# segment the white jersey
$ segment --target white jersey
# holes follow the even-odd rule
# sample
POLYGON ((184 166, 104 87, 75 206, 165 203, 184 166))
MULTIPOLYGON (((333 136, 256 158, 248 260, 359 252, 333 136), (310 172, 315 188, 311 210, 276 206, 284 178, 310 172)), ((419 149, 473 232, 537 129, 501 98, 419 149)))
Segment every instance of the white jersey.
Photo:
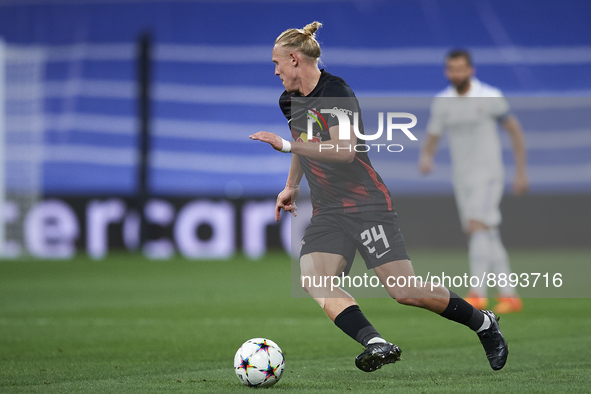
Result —
POLYGON ((454 186, 459 187, 472 186, 495 180, 503 180, 503 169, 502 152, 497 123, 508 115, 509 107, 500 90, 482 82, 472 77, 469 91, 465 95, 459 96, 452 85, 437 95, 431 106, 431 115, 427 127, 428 134, 441 135, 446 132, 449 139, 453 168, 454 186))

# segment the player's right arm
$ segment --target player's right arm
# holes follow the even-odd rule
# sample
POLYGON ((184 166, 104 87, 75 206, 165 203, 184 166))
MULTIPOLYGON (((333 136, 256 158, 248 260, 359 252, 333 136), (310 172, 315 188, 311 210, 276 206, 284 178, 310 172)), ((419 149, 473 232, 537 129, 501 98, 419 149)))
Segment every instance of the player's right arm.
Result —
POLYGON ((275 212, 275 220, 279 222, 281 209, 291 212, 294 217, 297 216, 297 207, 295 202, 299 193, 299 187, 303 174, 303 170, 301 167, 300 160, 297 154, 292 154, 290 169, 284 190, 277 196, 275 212))
POLYGON ((428 174, 434 169, 434 157, 437 150, 438 144, 444 128, 444 98, 436 98, 431 105, 430 116, 426 129, 427 129, 427 137, 421 148, 419 159, 419 170, 421 174, 428 174))
POLYGON ((439 135, 431 134, 427 134, 427 138, 421 149, 419 160, 419 170, 422 174, 426 174, 430 173, 433 169, 434 165, 434 161, 433 159, 436 152, 440 137, 439 135))

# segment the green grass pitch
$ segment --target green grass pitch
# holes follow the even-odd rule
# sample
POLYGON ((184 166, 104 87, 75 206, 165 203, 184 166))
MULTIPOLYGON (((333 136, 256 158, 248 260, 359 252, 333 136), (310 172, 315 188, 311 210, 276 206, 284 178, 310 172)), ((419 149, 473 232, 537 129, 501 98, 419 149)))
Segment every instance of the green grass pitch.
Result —
MULTIPOLYGON (((499 373, 491 370, 476 335, 468 329, 423 310, 402 306, 390 299, 359 299, 362 310, 383 336, 401 347, 403 360, 373 373, 363 373, 354 367, 354 359, 362 347, 339 331, 312 299, 290 297, 290 259, 282 253, 273 253, 256 262, 238 256, 228 261, 190 261, 180 258, 153 262, 137 255, 118 254, 101 261, 94 261, 84 256, 68 261, 0 261, 0 393, 141 393, 162 392, 195 393, 229 393, 253 390, 241 385, 233 372, 233 356, 242 342, 253 337, 268 337, 280 344, 286 356, 286 368, 282 379, 272 390, 277 392, 318 393, 366 392, 431 393, 455 392, 486 393, 591 392, 591 306, 588 299, 525 299, 523 313, 502 316, 501 327, 509 343, 510 353, 507 365, 499 373)), ((518 251, 511 251, 513 266, 532 262, 549 265, 564 259, 589 264, 590 250, 518 251)), ((411 251, 418 272, 422 262, 436 262, 440 268, 467 264, 465 251, 411 251)))

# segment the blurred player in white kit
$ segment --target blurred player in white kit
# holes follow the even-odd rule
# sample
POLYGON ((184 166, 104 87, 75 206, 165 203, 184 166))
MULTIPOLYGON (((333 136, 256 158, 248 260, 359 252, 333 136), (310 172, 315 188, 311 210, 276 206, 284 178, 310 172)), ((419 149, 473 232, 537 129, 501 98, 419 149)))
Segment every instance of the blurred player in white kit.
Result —
MULTIPOLYGON (((493 273, 498 281, 501 274, 506 274, 507 283, 511 272, 507 254, 500 237, 498 227, 501 222, 500 204, 503 192, 504 174, 501 145, 497 128, 498 123, 506 130, 511 138, 516 168, 513 184, 513 194, 523 195, 528 189, 525 142, 522 129, 516 117, 509 112, 509 107, 500 90, 484 83, 474 77, 475 73, 470 54, 464 50, 453 50, 447 55, 445 63, 445 74, 451 85, 436 96, 431 108, 431 114, 427 127, 427 138, 422 147, 419 160, 419 171, 424 174, 430 173, 434 166, 434 156, 440 138, 444 132, 448 135, 453 168, 453 183, 456 200, 462 226, 469 238, 470 275, 482 278, 483 274, 493 273)), ((522 308, 522 303, 513 286, 498 286, 498 302, 493 309, 495 313, 506 313, 519 312, 522 308)), ((471 288, 465 299, 477 309, 486 309, 488 305, 486 278, 483 286, 471 288)))

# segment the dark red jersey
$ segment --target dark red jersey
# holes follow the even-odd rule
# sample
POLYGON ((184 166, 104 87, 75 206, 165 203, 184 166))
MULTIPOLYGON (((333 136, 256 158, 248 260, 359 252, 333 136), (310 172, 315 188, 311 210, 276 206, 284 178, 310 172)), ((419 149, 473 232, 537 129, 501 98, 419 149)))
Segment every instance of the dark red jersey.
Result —
MULTIPOLYGON (((391 211, 393 208, 390 193, 379 175, 373 168, 367 153, 360 148, 352 163, 339 163, 316 161, 299 155, 301 164, 310 188, 314 214, 329 212, 356 212, 378 210, 391 211)), ((297 93, 283 92, 279 101, 281 109, 288 120, 293 140, 331 145, 329 128, 338 124, 338 117, 328 113, 322 113, 321 109, 336 109, 348 115, 350 124, 354 124, 356 113, 359 133, 364 134, 359 103, 352 90, 342 78, 334 76, 322 69, 321 76, 316 87, 309 95, 304 97, 297 93), (309 130, 312 138, 309 138, 309 130)), ((359 139, 353 144, 365 144, 364 140, 359 139)), ((331 143, 336 146, 336 140, 331 143)))

